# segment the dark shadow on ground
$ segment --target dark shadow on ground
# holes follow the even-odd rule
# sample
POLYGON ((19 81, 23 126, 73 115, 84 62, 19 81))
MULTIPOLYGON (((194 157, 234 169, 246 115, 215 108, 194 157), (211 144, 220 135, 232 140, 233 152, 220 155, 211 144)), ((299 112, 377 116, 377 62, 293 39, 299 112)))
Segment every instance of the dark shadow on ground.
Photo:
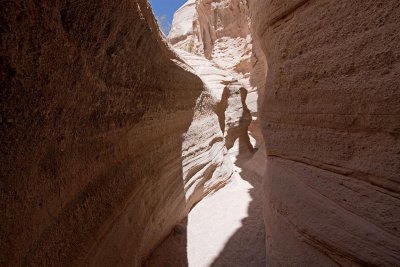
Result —
POLYGON ((188 266, 187 249, 187 218, 185 218, 180 224, 176 225, 170 234, 153 252, 147 261, 145 262, 144 267, 156 267, 160 266, 165 267, 184 267, 188 266))
MULTIPOLYGON (((253 188, 249 193, 252 200, 248 208, 248 216, 242 220, 242 226, 229 240, 220 254, 211 265, 216 267, 223 266, 231 267, 232 266, 265 266, 265 249, 264 226, 262 212, 263 200, 262 179, 255 171, 244 166, 250 161, 252 161, 256 151, 251 144, 249 136, 247 134, 248 128, 251 122, 251 114, 245 103, 247 92, 244 88, 240 90, 243 110, 243 113, 238 125, 233 131, 236 135, 232 138, 233 144, 237 138, 239 141, 239 155, 234 163, 241 169, 239 174, 243 179, 251 184, 253 188)), ((168 237, 157 247, 144 265, 146 267, 183 267, 188 266, 187 249, 187 218, 175 227, 168 237)))
POLYGON ((242 220, 242 227, 231 237, 218 257, 211 266, 215 267, 226 266, 234 267, 235 266, 261 266, 265 267, 265 241, 264 224, 262 215, 263 199, 262 201, 263 194, 261 177, 257 175, 254 171, 247 169, 243 166, 253 156, 247 151, 243 156, 242 154, 235 163, 238 167, 242 168, 240 175, 243 179, 250 183, 254 188, 249 191, 252 200, 248 208, 248 217, 242 220))
POLYGON ((203 83, 198 77, 174 63, 171 59, 177 59, 157 34, 158 28, 146 0, 102 2, 94 0, 59 1, 44 0, 37 4, 32 1, 1 1, 0 12, 2 48, 1 65, 1 81, 0 178, 0 266, 136 266, 185 214, 185 196, 181 166, 182 137, 190 126, 198 97, 203 91, 203 83))
POLYGON ((229 240, 220 254, 215 260, 211 266, 215 267, 226 266, 232 267, 236 266, 240 267, 247 266, 255 267, 260 266, 265 266, 265 232, 262 212, 263 208, 263 195, 262 178, 253 170, 249 169, 246 165, 254 156, 257 150, 252 147, 247 131, 251 121, 251 115, 245 102, 247 93, 244 88, 240 91, 242 99, 243 113, 240 123, 248 124, 241 126, 246 128, 246 134, 239 137, 239 154, 234 164, 242 170, 239 173, 242 179, 250 183, 253 188, 249 191, 252 200, 248 208, 248 216, 242 220, 242 226, 229 240))

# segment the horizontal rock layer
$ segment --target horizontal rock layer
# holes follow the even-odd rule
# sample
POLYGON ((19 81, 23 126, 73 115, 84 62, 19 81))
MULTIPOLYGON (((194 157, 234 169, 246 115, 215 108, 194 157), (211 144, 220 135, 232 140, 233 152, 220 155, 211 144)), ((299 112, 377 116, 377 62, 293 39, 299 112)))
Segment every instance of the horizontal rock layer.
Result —
POLYGON ((162 39, 147 0, 122 0, 103 3, 96 1, 1 1, 0 8, 2 48, 1 57, 1 97, 0 138, 1 142, 0 217, 0 266, 75 266, 79 265, 104 266, 137 266, 187 213, 191 206, 205 195, 219 187, 231 176, 230 162, 225 159, 226 150, 215 110, 215 102, 200 80, 167 46, 162 39))
POLYGON ((301 265, 308 266, 359 265, 396 266, 400 264, 400 131, 400 64, 400 38, 398 31, 400 20, 400 5, 398 1, 316 1, 306 0, 264 1, 258 0, 250 3, 254 37, 266 55, 268 63, 268 72, 264 95, 260 102, 261 123, 268 156, 267 172, 264 185, 265 193, 265 211, 267 250, 268 265, 301 265))

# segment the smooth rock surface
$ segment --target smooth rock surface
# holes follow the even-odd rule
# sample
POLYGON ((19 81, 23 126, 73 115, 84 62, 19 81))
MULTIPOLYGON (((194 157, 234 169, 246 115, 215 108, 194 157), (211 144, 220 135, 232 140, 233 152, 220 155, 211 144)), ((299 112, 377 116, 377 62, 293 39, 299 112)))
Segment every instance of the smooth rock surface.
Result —
POLYGON ((193 22, 195 19, 196 14, 197 16, 196 9, 196 0, 189 0, 174 13, 173 24, 171 25, 171 29, 168 35, 169 40, 171 40, 171 43, 175 43, 182 42, 181 44, 184 48, 188 49, 189 41, 192 39, 190 38, 193 34, 193 22), (185 44, 185 46, 182 45, 185 44))
POLYGON ((263 207, 262 169, 265 165, 265 158, 260 154, 253 155, 247 151, 240 151, 239 139, 230 150, 229 154, 235 165, 233 177, 227 185, 216 192, 206 197, 195 206, 188 215, 188 219, 177 226, 167 239, 154 251, 144 266, 153 267, 159 266, 174 267, 189 266, 193 267, 222 266, 240 267, 245 266, 265 266, 265 250, 264 225, 262 213, 263 207), (257 166, 255 158, 259 158, 262 164, 257 166), (260 173, 252 171, 256 168, 260 173))
POLYGON ((225 1, 227 0, 189 0, 175 13, 172 25, 172 29, 168 36, 168 39, 174 47, 205 57, 217 64, 222 68, 227 70, 229 69, 242 74, 248 74, 251 68, 252 54, 253 49, 250 31, 250 21, 247 1, 239 0, 225 1))
MULTIPOLYGON (((262 186, 261 182, 265 171, 265 159, 262 138, 257 118, 257 89, 251 85, 249 74, 251 69, 247 68, 245 74, 234 68, 243 60, 250 61, 252 50, 252 45, 248 44, 249 57, 244 57, 240 45, 241 39, 250 42, 250 39, 230 38, 237 33, 232 30, 225 31, 224 27, 233 28, 231 24, 235 22, 225 14, 223 18, 229 20, 224 24, 220 24, 218 32, 227 36, 219 35, 220 44, 215 46, 213 57, 207 59, 203 53, 185 48, 185 42, 197 39, 196 31, 192 29, 191 35, 182 34, 178 42, 176 31, 168 36, 177 54, 187 63, 202 80, 217 103, 215 111, 218 116, 220 129, 224 136, 221 140, 228 150, 229 155, 234 163, 234 172, 230 181, 222 188, 200 201, 190 212, 187 219, 178 224, 169 236, 152 254, 146 263, 148 267, 163 266, 191 266, 195 267, 218 266, 265 266, 264 225, 262 215, 262 186), (254 147, 261 148, 258 153, 253 154, 258 150, 254 147)), ((233 15, 231 6, 228 1, 219 3, 208 1, 196 1, 197 7, 193 22, 194 26, 205 22, 211 14, 226 13, 233 15), (208 11, 200 10, 199 5, 204 9, 206 5, 212 5, 214 11, 208 11)), ((175 29, 179 29, 179 25, 190 25, 183 11, 188 11, 188 2, 175 13, 174 20, 175 29)), ((242 13, 234 11, 240 22, 242 13)), ((244 26, 249 26, 247 19, 244 26)), ((231 5, 236 6, 235 0, 231 5)), ((212 23, 209 28, 215 27, 212 23)), ((201 27, 207 27, 206 23, 201 27)))

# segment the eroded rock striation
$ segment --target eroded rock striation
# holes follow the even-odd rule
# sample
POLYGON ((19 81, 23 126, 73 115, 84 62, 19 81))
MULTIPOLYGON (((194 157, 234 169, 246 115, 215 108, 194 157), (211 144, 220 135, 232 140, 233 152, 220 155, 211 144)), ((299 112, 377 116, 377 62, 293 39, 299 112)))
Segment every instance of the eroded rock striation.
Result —
POLYGON ((2 1, 0 7, 2 48, 1 57, 1 122, 0 237, 0 265, 5 266, 138 266, 149 253, 187 213, 195 202, 224 184, 231 174, 231 163, 225 158, 226 150, 215 110, 215 101, 204 87, 203 83, 177 55, 170 51, 162 39, 147 0, 122 0, 103 3, 96 1, 44 1, 2 1))
POLYGON ((202 78, 215 95, 219 107, 225 106, 223 110, 217 109, 228 149, 233 146, 233 142, 240 136, 241 143, 251 148, 247 131, 251 129, 257 140, 258 147, 263 147, 263 142, 257 117, 257 104, 258 94, 264 86, 265 82, 264 76, 266 67, 264 55, 258 46, 254 46, 251 36, 251 25, 248 1, 238 0, 229 1, 191 0, 183 5, 174 15, 171 31, 167 37, 180 56, 186 60, 188 64, 194 67, 196 74, 202 78), (242 99, 242 94, 247 96, 242 99), (222 90, 226 90, 225 95, 222 90))
POLYGON ((224 69, 234 70, 235 72, 245 74, 250 72, 252 51, 252 43, 250 31, 250 21, 247 1, 239 0, 228 1, 224 0, 191 0, 186 3, 175 13, 172 25, 171 31, 168 36, 168 40, 177 48, 205 57, 214 62, 224 69))
MULTIPOLYGON (((169 39, 176 51, 171 50, 162 37, 146 0, 120 0, 103 3, 94 0, 76 1, 25 0, 0 2, 1 43, 0 162, 0 266, 139 266, 171 231, 184 235, 185 218, 192 207, 205 196, 224 186, 232 176, 232 163, 226 153, 237 143, 250 154, 246 166, 259 176, 264 176, 264 215, 266 234, 266 258, 268 266, 400 265, 400 89, 400 34, 400 3, 396 0, 379 1, 243 0, 190 0, 176 13, 169 39)), ((185 265, 187 257, 178 260, 185 265)))
POLYGON ((267 172, 264 185, 267 260, 270 265, 303 266, 367 265, 382 266, 396 266, 400 264, 400 186, 400 96, 399 83, 400 36, 398 30, 400 19, 400 5, 398 1, 309 1, 305 0, 269 1, 257 0, 250 3, 253 31, 253 37, 265 53, 268 63, 268 74, 260 109, 261 123, 268 155, 267 172))

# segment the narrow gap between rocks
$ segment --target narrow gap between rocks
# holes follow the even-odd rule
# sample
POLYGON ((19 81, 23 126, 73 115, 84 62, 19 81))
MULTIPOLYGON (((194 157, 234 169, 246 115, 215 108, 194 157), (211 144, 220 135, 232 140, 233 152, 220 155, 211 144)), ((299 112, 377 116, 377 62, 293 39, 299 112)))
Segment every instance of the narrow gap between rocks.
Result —
MULTIPOLYGON (((206 32, 216 28, 212 23, 220 21, 219 16, 232 16, 231 20, 235 19, 234 14, 224 14, 228 11, 235 12, 228 6, 216 6, 213 13, 214 19, 202 21, 204 8, 197 1, 188 1, 176 11, 169 33, 165 33, 171 47, 187 65, 193 68, 195 74, 200 77, 215 103, 214 113, 208 116, 217 116, 218 120, 212 121, 218 124, 223 136, 219 141, 222 141, 226 156, 231 163, 231 172, 226 172, 226 182, 215 191, 207 194, 191 210, 187 218, 174 228, 170 235, 155 249, 147 261, 145 266, 265 266, 265 251, 264 224, 262 216, 262 177, 265 166, 264 146, 257 116, 258 89, 251 76, 257 60, 251 38, 249 25, 246 33, 229 33, 236 36, 232 38, 223 35, 209 43, 214 33, 206 32)), ((161 29, 165 32, 166 21, 157 15, 161 29)), ((204 166, 202 165, 193 171, 189 179, 204 166)), ((245 17, 249 14, 239 13, 235 15, 245 17)), ((231 5, 239 4, 232 0, 231 5)), ((216 168, 226 168, 226 166, 219 166, 216 168)))

